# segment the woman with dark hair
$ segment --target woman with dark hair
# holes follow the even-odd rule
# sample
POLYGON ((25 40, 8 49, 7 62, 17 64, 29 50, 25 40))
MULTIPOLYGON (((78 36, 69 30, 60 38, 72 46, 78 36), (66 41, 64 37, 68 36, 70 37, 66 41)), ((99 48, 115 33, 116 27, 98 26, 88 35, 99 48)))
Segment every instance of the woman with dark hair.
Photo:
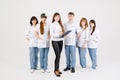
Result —
POLYGON ((29 47, 30 57, 30 61, 31 71, 29 72, 33 73, 37 68, 38 60, 38 50, 37 46, 38 42, 36 38, 35 37, 34 32, 37 26, 38 22, 37 18, 34 16, 32 16, 30 22, 30 27, 29 27, 25 36, 25 37, 29 43, 29 47))
POLYGON ((91 69, 94 70, 96 69, 97 65, 97 56, 96 56, 98 44, 100 38, 100 34, 97 28, 96 29, 96 24, 95 20, 90 20, 89 24, 90 26, 90 34, 88 44, 88 49, 90 57, 92 62, 92 66, 91 69))
POLYGON ((55 67, 54 72, 57 77, 58 77, 62 76, 59 74, 62 74, 62 71, 61 73, 59 69, 60 55, 62 50, 63 44, 63 38, 60 37, 64 32, 62 23, 61 18, 59 13, 54 13, 52 23, 50 27, 50 32, 52 44, 56 57, 55 60, 55 67))
POLYGON ((36 27, 35 34, 35 35, 38 40, 38 46, 40 54, 40 65, 41 71, 42 73, 46 72, 49 73, 50 72, 47 67, 48 65, 48 55, 50 43, 49 42, 50 38, 50 34, 49 30, 50 32, 50 27, 48 23, 46 21, 47 17, 45 13, 42 13, 41 16, 40 27, 39 25, 37 29, 36 27))
POLYGON ((89 38, 89 30, 87 20, 86 18, 82 18, 80 21, 80 26, 82 31, 81 32, 79 37, 78 38, 78 50, 79 54, 80 64, 82 68, 83 73, 84 72, 86 68, 86 57, 87 45, 89 38))

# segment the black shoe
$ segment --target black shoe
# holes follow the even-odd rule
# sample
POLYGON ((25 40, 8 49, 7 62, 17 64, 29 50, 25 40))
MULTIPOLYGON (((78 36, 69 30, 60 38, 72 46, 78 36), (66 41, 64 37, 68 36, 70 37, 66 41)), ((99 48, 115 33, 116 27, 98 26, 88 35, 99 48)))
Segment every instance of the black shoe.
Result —
POLYGON ((75 73, 75 69, 73 68, 71 68, 71 73, 75 73))
POLYGON ((63 70, 66 71, 70 70, 71 69, 67 67, 63 70))
POLYGON ((57 77, 61 77, 61 76, 58 71, 54 71, 54 72, 57 77))
POLYGON ((33 68, 36 70, 37 70, 37 68, 33 68))

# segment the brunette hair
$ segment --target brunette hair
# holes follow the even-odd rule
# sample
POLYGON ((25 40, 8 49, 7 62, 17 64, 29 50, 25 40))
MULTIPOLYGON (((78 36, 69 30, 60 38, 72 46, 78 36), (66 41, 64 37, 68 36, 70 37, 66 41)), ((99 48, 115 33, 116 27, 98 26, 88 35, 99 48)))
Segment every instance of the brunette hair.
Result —
POLYGON ((68 15, 71 15, 75 16, 73 12, 69 12, 68 15))
MULTIPOLYGON (((44 24, 41 20, 40 25, 40 33, 43 34, 44 34, 44 24)), ((46 14, 44 13, 42 13, 41 16, 41 18, 47 18, 46 14)))
MULTIPOLYGON (((96 26, 96 24, 95 20, 90 20, 89 22, 89 26, 91 22, 92 23, 94 24, 93 29, 91 33, 91 36, 95 30, 96 26)), ((90 27, 91 27, 91 26, 90 25, 90 27)))
POLYGON ((36 20, 36 26, 38 23, 38 21, 36 17, 34 16, 32 16, 30 20, 30 25, 32 26, 33 25, 32 22, 34 20, 36 20))
POLYGON ((82 23, 84 20, 85 22, 85 30, 88 26, 88 23, 86 18, 82 18, 80 21, 80 27, 83 28, 82 23))
POLYGON ((59 16, 60 18, 58 22, 60 25, 63 33, 64 31, 63 27, 60 14, 56 12, 56 14, 55 12, 53 16, 52 23, 56 20, 54 18, 57 16, 59 16))
POLYGON ((41 16, 41 18, 47 18, 46 14, 44 13, 42 13, 41 16))
POLYGON ((44 34, 44 25, 42 21, 40 23, 40 33, 43 34, 44 34))

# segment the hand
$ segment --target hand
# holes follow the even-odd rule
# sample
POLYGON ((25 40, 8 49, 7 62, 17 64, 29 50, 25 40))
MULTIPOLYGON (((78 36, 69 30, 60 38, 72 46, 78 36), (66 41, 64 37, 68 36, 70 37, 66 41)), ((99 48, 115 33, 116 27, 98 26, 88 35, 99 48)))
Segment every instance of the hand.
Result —
POLYGON ((79 47, 77 43, 76 44, 77 49, 79 47))
POLYGON ((27 38, 26 37, 27 41, 31 41, 29 40, 31 39, 27 38))
POLYGON ((85 49, 86 47, 84 43, 82 46, 82 49, 85 49))
POLYGON ((63 36, 66 38, 69 38, 69 36, 67 35, 63 36))
POLYGON ((37 38, 40 40, 43 40, 42 37, 37 38))
POLYGON ((63 34, 63 32, 58 33, 60 34, 61 37, 63 34))
POLYGON ((80 33, 77 34, 78 38, 80 38, 80 33))
POLYGON ((49 40, 51 38, 49 34, 48 37, 49 40))

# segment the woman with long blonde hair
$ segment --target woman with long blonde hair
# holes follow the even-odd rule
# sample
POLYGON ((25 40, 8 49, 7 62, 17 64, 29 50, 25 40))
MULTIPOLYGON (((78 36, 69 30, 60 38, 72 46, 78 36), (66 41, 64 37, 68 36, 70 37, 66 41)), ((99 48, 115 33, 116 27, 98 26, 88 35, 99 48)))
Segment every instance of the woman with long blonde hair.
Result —
POLYGON ((40 25, 38 27, 38 29, 37 27, 35 33, 37 40, 38 38, 38 46, 40 54, 40 65, 41 71, 42 73, 46 72, 49 73, 50 71, 49 72, 47 65, 48 67, 48 55, 50 43, 50 27, 48 23, 46 21, 47 17, 45 13, 43 13, 41 14, 41 18, 40 25))
POLYGON ((80 21, 80 25, 82 32, 81 30, 80 37, 78 39, 78 50, 79 54, 80 64, 82 68, 82 71, 85 71, 86 65, 86 57, 87 45, 89 38, 89 30, 87 20, 86 18, 82 18, 80 21))

